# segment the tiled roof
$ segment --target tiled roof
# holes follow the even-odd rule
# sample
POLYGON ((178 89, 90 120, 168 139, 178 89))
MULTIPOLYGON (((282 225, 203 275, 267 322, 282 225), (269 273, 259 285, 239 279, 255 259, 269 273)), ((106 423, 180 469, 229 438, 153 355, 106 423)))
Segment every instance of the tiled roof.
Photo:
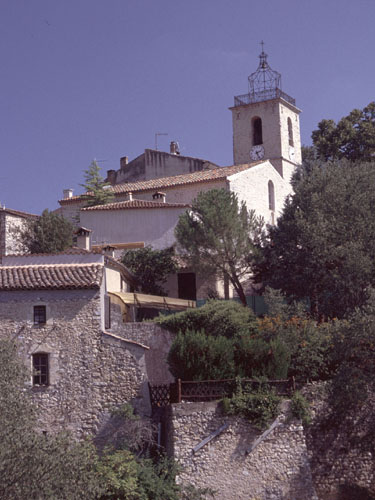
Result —
MULTIPOLYGON (((229 176, 243 171, 264 162, 264 160, 248 164, 236 165, 207 170, 199 171, 187 174, 182 174, 180 175, 130 183, 126 183, 114 185, 109 188, 108 191, 112 191, 115 195, 120 195, 129 192, 151 191, 178 186, 215 181, 216 180, 224 180, 229 176)), ((81 199, 81 194, 67 199, 60 200, 60 204, 65 204, 77 202, 81 199)))
POLYGON ((0 291, 21 290, 66 289, 88 289, 99 288, 103 272, 103 265, 93 264, 70 264, 68 265, 18 266, 0 266, 0 291))
POLYGON ((132 209, 136 209, 141 208, 145 209, 164 208, 187 208, 191 206, 189 204, 160 202, 160 201, 134 200, 125 201, 110 203, 104 205, 100 205, 89 207, 83 208, 82 211, 101 210, 109 210, 132 209))
POLYGON ((25 212, 12 209, 4 208, 6 207, 0 207, 0 213, 1 211, 11 215, 19 216, 25 218, 38 218, 39 216, 37 215, 25 212))

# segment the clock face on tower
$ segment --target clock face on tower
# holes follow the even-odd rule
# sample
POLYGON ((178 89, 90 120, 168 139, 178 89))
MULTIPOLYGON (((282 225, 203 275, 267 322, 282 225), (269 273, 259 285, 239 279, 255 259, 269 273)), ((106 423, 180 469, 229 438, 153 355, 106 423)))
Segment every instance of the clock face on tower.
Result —
POLYGON ((250 158, 255 161, 263 158, 265 153, 263 145, 255 145, 257 146, 253 146, 250 150, 250 158))

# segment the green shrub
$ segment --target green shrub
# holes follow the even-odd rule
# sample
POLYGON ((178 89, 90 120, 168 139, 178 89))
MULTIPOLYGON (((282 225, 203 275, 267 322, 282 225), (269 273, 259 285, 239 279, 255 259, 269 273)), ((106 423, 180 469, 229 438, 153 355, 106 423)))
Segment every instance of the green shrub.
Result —
POLYGON ((276 394, 274 390, 266 386, 261 385, 256 391, 244 391, 239 388, 236 393, 231 399, 225 397, 222 403, 223 412, 224 411, 229 414, 239 415, 247 419, 256 427, 260 429, 266 428, 269 423, 277 417, 278 413, 279 405, 281 398, 276 394))
POLYGON ((232 338, 238 335, 246 334, 257 331, 257 327, 256 318, 251 310, 234 301, 210 300, 203 306, 199 308, 189 310, 165 317, 162 316, 156 319, 161 326, 175 333, 180 332, 184 333, 189 330, 204 330, 207 335, 214 336, 223 336, 228 338, 232 338))
POLYGON ((291 400, 291 411, 293 416, 301 420, 304 424, 308 425, 311 421, 309 409, 309 403, 303 395, 299 391, 295 391, 291 400))
POLYGON ((202 331, 187 331, 185 334, 179 333, 172 344, 168 357, 168 363, 172 374, 177 378, 184 380, 207 380, 233 378, 235 374, 234 356, 233 341, 223 336, 212 337, 207 335, 202 331))

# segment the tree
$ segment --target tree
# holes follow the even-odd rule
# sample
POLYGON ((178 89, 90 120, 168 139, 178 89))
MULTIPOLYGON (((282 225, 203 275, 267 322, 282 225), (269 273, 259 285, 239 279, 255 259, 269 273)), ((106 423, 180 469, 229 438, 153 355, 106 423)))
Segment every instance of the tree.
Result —
POLYGON ((33 430, 36 425, 36 410, 32 405, 24 386, 27 375, 26 371, 18 358, 16 344, 6 340, 0 340, 0 497, 4 499, 47 498, 91 499, 101 494, 101 487, 96 471, 96 456, 94 448, 87 443, 77 443, 63 435, 52 436, 39 434, 33 430))
POLYGON ((67 219, 53 212, 49 212, 46 208, 38 219, 31 219, 27 220, 24 227, 17 230, 16 237, 25 248, 31 253, 53 253, 63 251, 72 246, 72 240, 73 226, 67 219))
POLYGON ((263 223, 262 219, 255 216, 254 211, 248 211, 244 202, 239 203, 236 193, 220 189, 200 193, 193 202, 190 210, 180 216, 175 232, 179 247, 179 251, 188 264, 203 275, 221 276, 231 282, 242 303, 246 307, 246 298, 243 287, 242 282, 251 275, 254 259, 258 251, 257 243, 261 241, 263 223))
POLYGON ((354 161, 360 160, 371 161, 375 155, 375 102, 372 102, 362 110, 355 109, 349 113, 349 115, 341 119, 337 124, 332 120, 322 120, 318 125, 318 129, 313 131, 312 136, 313 141, 318 157, 324 161, 345 158, 354 161))
POLYGON ((257 280, 283 291, 290 299, 309 300, 311 312, 315 318, 330 317, 342 317, 367 300, 369 285, 375 284, 375 220, 373 216, 375 204, 375 171, 374 164, 361 162, 353 163, 343 160, 338 163, 316 164, 309 174, 302 175, 301 179, 295 184, 295 193, 286 203, 283 215, 279 218, 277 226, 271 228, 268 241, 263 250, 263 259, 258 265, 257 280))
POLYGON ((100 167, 94 159, 88 169, 84 170, 84 177, 85 183, 80 185, 87 191, 82 197, 86 200, 85 206, 91 206, 107 204, 113 200, 113 193, 110 189, 110 184, 104 180, 100 173, 100 167))
POLYGON ((154 250, 151 246, 147 246, 136 250, 131 250, 124 252, 122 259, 122 263, 132 271, 135 275, 143 293, 159 295, 164 296, 166 293, 161 285, 167 281, 167 277, 177 271, 177 265, 174 259, 174 251, 173 247, 161 250, 154 250))

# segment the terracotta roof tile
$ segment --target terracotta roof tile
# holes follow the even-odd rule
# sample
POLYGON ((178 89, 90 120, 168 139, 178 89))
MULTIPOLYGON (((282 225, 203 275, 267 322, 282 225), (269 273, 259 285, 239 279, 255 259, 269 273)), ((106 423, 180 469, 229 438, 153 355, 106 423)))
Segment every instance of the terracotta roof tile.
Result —
MULTIPOLYGON (((264 159, 262 161, 246 164, 223 167, 174 176, 135 182, 113 185, 108 189, 116 195, 120 195, 129 192, 135 193, 135 192, 159 190, 163 188, 200 183, 209 182, 217 180, 223 180, 232 175, 243 171, 264 162, 264 159)), ((82 195, 78 195, 70 198, 59 200, 60 204, 67 204, 76 202, 82 199, 82 195)))
POLYGON ((189 204, 160 202, 143 200, 137 200, 125 201, 110 203, 104 205, 100 205, 89 207, 83 208, 82 211, 101 210, 110 210, 131 209, 135 209, 142 208, 146 209, 161 208, 187 208, 191 206, 189 204))
POLYGON ((17 210, 5 208, 6 207, 0 207, 0 212, 3 212, 8 214, 13 215, 19 216, 25 218, 37 218, 40 216, 38 215, 29 213, 17 210))
POLYGON ((80 264, 70 265, 16 266, 0 266, 0 291, 19 290, 68 289, 91 289, 100 287, 101 280, 103 273, 103 265, 93 264, 80 264))

